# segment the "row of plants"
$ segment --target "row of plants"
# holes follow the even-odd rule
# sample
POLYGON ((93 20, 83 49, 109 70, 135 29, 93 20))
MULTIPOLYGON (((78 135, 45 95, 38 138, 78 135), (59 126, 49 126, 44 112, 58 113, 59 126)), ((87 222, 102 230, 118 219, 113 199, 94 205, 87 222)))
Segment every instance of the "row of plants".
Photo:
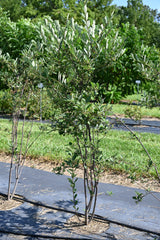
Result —
MULTIPOLYGON (((32 93, 28 102, 27 109, 25 113, 27 119, 32 119, 39 120, 41 116, 43 120, 47 120, 52 119, 54 112, 52 101, 50 97, 48 95, 46 89, 40 89, 39 90, 38 85, 32 93)), ((13 111, 14 103, 13 104, 12 94, 9 89, 8 90, 4 90, 0 91, 0 114, 5 115, 11 115, 13 111)), ((25 106, 25 102, 24 102, 21 107, 21 118, 23 117, 24 113, 25 106)))
MULTIPOLYGON (((80 25, 72 19, 68 19, 66 26, 61 26, 57 20, 53 22, 50 18, 46 18, 39 30, 40 41, 34 41, 22 51, 19 58, 14 59, 8 54, 1 53, 0 57, 1 65, 1 78, 8 88, 12 98, 12 120, 11 159, 8 189, 8 199, 13 198, 29 150, 45 130, 45 126, 41 125, 37 136, 32 138, 34 119, 35 112, 30 116, 32 120, 29 127, 25 128, 26 120, 30 102, 34 102, 34 97, 41 96, 41 91, 37 89, 37 85, 42 83, 47 91, 47 96, 49 96, 54 110, 51 127, 52 131, 57 131, 61 135, 73 137, 68 143, 68 157, 64 159, 58 172, 63 172, 64 168, 69 168, 71 175, 70 181, 73 192, 73 199, 76 212, 77 198, 75 191, 76 176, 75 171, 81 163, 84 175, 84 198, 85 224, 88 224, 93 218, 95 211, 98 193, 98 185, 101 174, 104 170, 104 166, 106 158, 100 144, 103 138, 107 135, 110 130, 110 125, 106 118, 110 111, 109 103, 112 101, 113 94, 110 90, 110 86, 117 87, 122 85, 121 92, 128 86, 128 89, 132 88, 132 80, 125 85, 121 84, 120 75, 128 76, 125 71, 117 77, 114 74, 113 84, 108 84, 105 89, 102 81, 105 76, 101 73, 109 74, 106 79, 110 80, 111 76, 106 69, 111 69, 117 72, 117 67, 123 70, 126 69, 122 63, 126 62, 127 50, 124 46, 124 39, 114 27, 111 22, 106 19, 104 25, 96 25, 95 21, 90 22, 88 18, 87 6, 84 5, 83 25, 80 25), (12 181, 13 163, 15 163, 16 173, 14 187, 12 181), (20 125, 20 118, 23 110, 23 120, 20 125), (21 128, 21 135, 18 134, 21 128)), ((134 67, 134 72, 141 76, 148 84, 153 83, 158 85, 158 80, 154 74, 158 71, 158 55, 153 55, 151 49, 143 45, 139 49, 144 50, 136 55, 131 54, 130 58, 134 67), (157 61, 151 61, 154 57, 157 61)), ((136 138, 143 148, 149 158, 150 168, 152 165, 156 168, 154 162, 137 136, 131 131, 132 135, 136 138)), ((155 172, 159 178, 158 171, 155 172)))
MULTIPOLYGON (((150 108, 146 106, 145 107, 142 101, 141 102, 142 97, 141 95, 137 96, 138 95, 130 95, 126 98, 127 103, 125 104, 122 102, 117 103, 109 104, 110 109, 112 110, 107 114, 111 115, 114 113, 123 115, 123 116, 139 120, 146 117, 151 118, 159 118, 160 120, 160 114, 159 107, 154 107, 150 108), (132 105, 132 102, 136 102, 137 105, 132 105)), ((55 110, 53 106, 52 99, 50 98, 48 93, 46 89, 44 89, 40 90, 37 86, 36 91, 36 92, 33 93, 29 102, 28 103, 26 115, 27 119, 33 119, 38 120, 42 117, 43 120, 52 120, 55 110)), ((0 93, 0 114, 5 115, 11 115, 13 107, 12 95, 11 94, 8 90, 1 90, 0 93)), ((23 112, 24 106, 22 106, 21 113, 21 117, 23 117, 23 112)))

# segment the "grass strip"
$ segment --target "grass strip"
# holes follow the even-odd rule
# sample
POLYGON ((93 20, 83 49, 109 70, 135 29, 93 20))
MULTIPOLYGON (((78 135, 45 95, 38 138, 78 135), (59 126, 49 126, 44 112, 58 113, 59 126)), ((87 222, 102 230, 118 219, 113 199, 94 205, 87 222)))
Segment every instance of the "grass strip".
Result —
MULTIPOLYGON (((138 175, 148 176, 147 170, 149 162, 149 160, 146 154, 141 146, 138 142, 129 132, 113 130, 109 130, 106 135, 102 136, 101 143, 101 147, 105 158, 104 169, 113 169, 117 171, 124 171, 131 174, 133 176, 140 176, 138 175)), ((73 140, 71 136, 63 136, 58 134, 58 132, 53 132, 49 126, 45 123, 46 129, 32 146, 29 150, 28 155, 33 158, 43 158, 51 161, 58 162, 68 157, 66 150, 69 142, 73 140)), ((147 149, 158 169, 160 169, 160 149, 159 145, 160 141, 160 135, 156 134, 146 133, 137 133, 144 145, 147 149)), ((0 119, 0 151, 3 152, 9 153, 11 148, 11 121, 0 119)), ((36 138, 39 134, 41 124, 35 122, 32 133, 31 141, 36 138)), ((155 177, 156 175, 154 168, 151 166, 148 173, 155 177)), ((28 126, 31 122, 26 122, 26 136, 27 132, 28 126)), ((21 133, 19 129, 19 137, 21 133)))

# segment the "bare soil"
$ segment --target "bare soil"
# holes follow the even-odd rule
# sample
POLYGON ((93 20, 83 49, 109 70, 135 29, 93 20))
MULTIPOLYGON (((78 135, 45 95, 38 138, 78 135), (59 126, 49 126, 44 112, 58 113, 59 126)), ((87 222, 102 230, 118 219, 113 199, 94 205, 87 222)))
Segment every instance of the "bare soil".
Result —
POLYGON ((5 197, 1 195, 0 196, 0 211, 3 211, 10 210, 19 206, 23 203, 15 200, 8 200, 7 197, 5 197))
POLYGON ((72 231, 73 233, 84 234, 82 235, 95 234, 99 234, 105 231, 109 228, 109 223, 105 221, 101 220, 97 220, 93 219, 89 224, 90 225, 85 225, 85 223, 84 218, 80 217, 78 217, 75 215, 72 217, 66 222, 65 227, 72 231))

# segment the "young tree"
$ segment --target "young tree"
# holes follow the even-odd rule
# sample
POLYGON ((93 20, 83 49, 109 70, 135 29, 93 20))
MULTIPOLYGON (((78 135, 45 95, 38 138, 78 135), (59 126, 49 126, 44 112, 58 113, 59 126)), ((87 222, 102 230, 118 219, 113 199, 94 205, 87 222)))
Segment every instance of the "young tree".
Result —
POLYGON ((11 19, 11 20, 16 21, 22 17, 21 14, 22 14, 21 9, 21 0, 0 0, 0 7, 3 8, 4 11, 8 12, 11 19))
MULTIPOLYGON (((3 65, 3 78, 6 83, 12 97, 12 121, 11 144, 11 160, 9 173, 8 188, 8 201, 14 197, 16 190, 22 171, 27 155, 29 149, 33 144, 41 133, 40 131, 36 138, 32 140, 31 136, 33 125, 33 121, 30 122, 26 128, 26 123, 27 111, 28 105, 33 93, 35 94, 35 84, 36 82, 34 76, 32 63, 28 57, 29 52, 25 49, 22 53, 21 59, 17 59, 15 60, 10 57, 9 54, 4 55, 0 54, 0 60, 3 65), (13 170, 15 170, 15 174, 13 174, 13 170), (22 120, 20 124, 20 119, 22 120)), ((31 116, 33 120, 33 116, 31 116)))
POLYGON ((104 159, 100 147, 101 133, 107 131, 107 122, 106 118, 108 111, 107 105, 103 104, 103 100, 99 83, 94 83, 95 73, 95 68, 103 69, 104 67, 111 66, 124 54, 125 50, 121 38, 116 30, 112 28, 112 24, 106 20, 105 25, 96 25, 94 20, 92 23, 88 18, 87 6, 84 6, 83 25, 74 22, 74 19, 68 20, 66 27, 61 26, 58 21, 53 22, 48 17, 41 29, 42 43, 39 49, 39 56, 36 61, 41 60, 42 66, 41 68, 43 72, 42 77, 45 81, 44 73, 48 74, 47 80, 51 97, 55 107, 58 111, 58 116, 55 115, 53 129, 58 130, 60 134, 70 134, 75 138, 76 145, 71 148, 74 150, 71 155, 70 161, 65 161, 63 165, 71 166, 75 169, 81 163, 83 167, 84 175, 85 212, 85 223, 87 224, 93 218, 96 205, 98 189, 99 177, 103 169, 103 163, 104 159))

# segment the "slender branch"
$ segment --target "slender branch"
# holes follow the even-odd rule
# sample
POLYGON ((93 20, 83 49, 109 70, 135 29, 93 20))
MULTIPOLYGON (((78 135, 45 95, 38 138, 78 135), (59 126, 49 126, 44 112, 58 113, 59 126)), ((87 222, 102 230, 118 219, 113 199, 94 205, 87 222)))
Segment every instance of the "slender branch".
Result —
POLYGON ((15 141, 15 138, 17 138, 17 127, 16 116, 17 115, 13 114, 12 127, 12 154, 9 173, 8 189, 8 200, 11 199, 11 185, 12 171, 14 158, 15 154, 15 150, 17 146, 17 141, 15 141))
POLYGON ((94 197, 95 201, 94 199, 94 204, 92 212, 91 217, 89 222, 91 222, 94 216, 96 205, 97 201, 98 187, 98 183, 96 182, 95 188, 94 197))
POLYGON ((87 199, 87 195, 86 182, 86 170, 84 167, 84 180, 83 178, 84 184, 84 188, 85 202, 85 224, 88 225, 88 212, 87 199))

